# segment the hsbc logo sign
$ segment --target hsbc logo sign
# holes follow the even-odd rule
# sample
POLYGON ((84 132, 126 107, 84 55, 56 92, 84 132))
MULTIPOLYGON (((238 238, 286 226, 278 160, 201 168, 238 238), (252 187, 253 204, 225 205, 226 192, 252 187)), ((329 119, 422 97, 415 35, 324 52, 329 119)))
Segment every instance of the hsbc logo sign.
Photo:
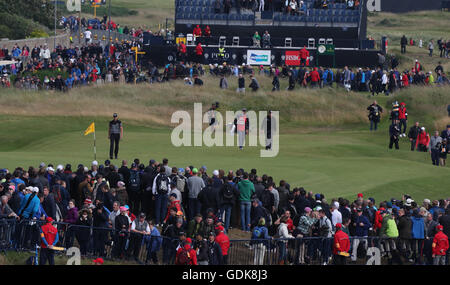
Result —
POLYGON ((285 64, 289 66, 299 66, 300 64, 300 51, 298 50, 296 51, 286 51, 285 54, 285 64))
POLYGON ((299 60, 299 55, 286 55, 286 61, 295 61, 299 60))

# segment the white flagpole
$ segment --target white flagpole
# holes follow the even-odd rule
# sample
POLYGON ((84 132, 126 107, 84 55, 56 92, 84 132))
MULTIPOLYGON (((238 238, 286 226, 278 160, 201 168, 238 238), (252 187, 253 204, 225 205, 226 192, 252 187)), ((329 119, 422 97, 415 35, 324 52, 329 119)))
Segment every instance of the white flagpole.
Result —
POLYGON ((94 123, 94 160, 96 160, 96 142, 95 127, 95 121, 94 123))

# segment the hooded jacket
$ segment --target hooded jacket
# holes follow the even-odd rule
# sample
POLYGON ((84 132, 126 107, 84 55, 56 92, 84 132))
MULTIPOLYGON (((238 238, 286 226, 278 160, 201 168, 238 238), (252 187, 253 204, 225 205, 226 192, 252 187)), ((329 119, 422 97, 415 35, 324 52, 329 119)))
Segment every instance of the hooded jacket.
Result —
POLYGON ((240 193, 239 198, 240 201, 246 202, 250 202, 252 194, 255 193, 255 189, 253 184, 251 181, 247 180, 243 180, 238 183, 238 188, 240 193))
POLYGON ((416 144, 416 148, 419 144, 424 145, 428 148, 430 141, 430 136, 424 131, 421 131, 417 137, 416 144))
POLYGON ((435 236, 433 240, 432 249, 432 253, 436 255, 445 256, 448 249, 449 249, 449 245, 448 238, 442 231, 439 231, 435 236))
POLYGON ((412 238, 415 239, 424 239, 425 237, 425 225, 424 221, 422 217, 413 217, 415 216, 411 217, 412 223, 412 238))

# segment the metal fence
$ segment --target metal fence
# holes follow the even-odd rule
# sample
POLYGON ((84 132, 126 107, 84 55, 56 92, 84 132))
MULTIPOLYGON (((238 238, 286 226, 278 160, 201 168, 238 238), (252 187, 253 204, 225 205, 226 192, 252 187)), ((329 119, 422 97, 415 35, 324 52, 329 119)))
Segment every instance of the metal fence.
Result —
MULTIPOLYGON (((68 249, 72 247, 79 248, 82 256, 87 257, 101 256, 108 260, 130 260, 139 264, 158 264, 163 265, 174 264, 176 251, 179 245, 179 240, 166 237, 148 236, 144 238, 142 234, 120 232, 111 228, 102 228, 69 224, 60 222, 53 225, 58 229, 59 237, 58 245, 68 249)), ((246 240, 231 240, 226 263, 230 265, 248 265, 309 264, 313 265, 326 264, 332 264, 332 248, 333 238, 315 237, 294 239, 246 240)), ((350 237, 350 256, 347 264, 402 264, 404 259, 405 263, 426 264, 432 264, 431 249, 432 239, 418 240, 408 240, 384 238, 373 236, 367 237, 350 237)), ((39 228, 45 221, 31 220, 0 219, 0 251, 14 250, 19 251, 35 251, 36 245, 40 245, 39 228)))

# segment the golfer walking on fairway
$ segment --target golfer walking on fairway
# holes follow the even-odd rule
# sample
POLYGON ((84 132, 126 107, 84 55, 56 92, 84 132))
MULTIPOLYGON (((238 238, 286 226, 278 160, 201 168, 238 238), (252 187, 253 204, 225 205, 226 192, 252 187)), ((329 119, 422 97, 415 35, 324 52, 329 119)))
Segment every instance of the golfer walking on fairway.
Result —
POLYGON ((113 120, 109 122, 109 125, 108 138, 110 141, 110 159, 113 159, 113 150, 114 152, 115 158, 116 160, 118 156, 119 146, 119 142, 123 137, 123 129, 122 124, 118 117, 117 113, 113 113, 113 120))
POLYGON ((234 121, 234 122, 238 136, 238 141, 239 149, 242 150, 245 142, 245 137, 248 133, 249 127, 249 121, 247 115, 247 109, 243 108, 241 114, 237 115, 237 116, 234 121))

